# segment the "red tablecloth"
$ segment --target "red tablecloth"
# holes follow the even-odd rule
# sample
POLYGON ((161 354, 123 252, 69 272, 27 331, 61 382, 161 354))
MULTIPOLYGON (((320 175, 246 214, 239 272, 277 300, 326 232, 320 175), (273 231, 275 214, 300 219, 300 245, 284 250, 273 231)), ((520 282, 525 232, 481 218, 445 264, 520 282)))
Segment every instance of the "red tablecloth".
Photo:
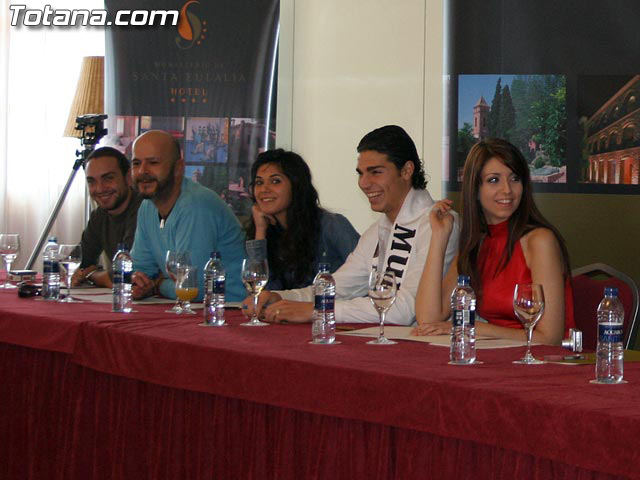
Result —
MULTIPOLYGON (((3 372, 11 377, 21 393, 3 396, 3 411, 29 399, 35 401, 33 379, 39 376, 38 385, 48 385, 49 418, 55 418, 55 410, 72 408, 61 417, 58 431, 75 431, 61 457, 46 464, 57 471, 99 478, 104 465, 94 465, 99 459, 109 464, 114 477, 130 477, 131 472, 145 472, 147 478, 195 478, 192 473, 236 472, 240 477, 267 478, 324 478, 328 471, 336 471, 335 478, 353 478, 347 474, 366 470, 398 478, 431 471, 452 479, 470 471, 480 478, 500 478, 526 472, 535 478, 608 478, 607 474, 639 478, 640 457, 634 444, 640 429, 640 368, 635 364, 626 364, 627 385, 592 386, 593 368, 560 365, 524 366, 511 363, 524 349, 480 350, 478 356, 485 364, 466 367, 448 366, 448 349, 406 341, 392 347, 370 347, 363 338, 341 337, 342 345, 324 346, 309 345, 309 325, 290 325, 255 328, 239 327, 239 313, 229 312, 231 326, 220 328, 197 327, 200 318, 164 314, 165 306, 144 306, 134 315, 111 314, 107 304, 59 304, 18 299, 5 293, 0 295, 0 341, 37 350, 3 346, 3 372), (155 439, 142 455, 144 468, 120 450, 127 442, 143 446, 147 437, 155 439), (199 445, 204 451, 175 454, 175 440, 199 445), (206 453, 208 443, 243 455, 206 453), (158 460, 169 451, 182 460, 180 466, 158 460), (149 457, 163 465, 162 472, 149 469, 149 457), (73 441, 73 437, 92 440, 91 447, 73 441), (56 390, 56 382, 67 390, 68 396, 56 390), (257 445, 236 445, 246 438, 257 445), (180 413, 179 428, 171 419, 180 413), (107 452, 99 448, 104 435, 107 452), (272 443, 280 449, 274 453, 268 449, 272 443), (236 464, 244 459, 249 463, 242 468, 236 464), (235 459, 226 465, 220 458, 235 459), (210 422, 218 422, 212 434, 210 422)), ((48 442, 32 431, 15 444, 48 442)), ((7 428, 33 421, 34 414, 23 419, 7 418, 7 428)), ((534 347, 537 355, 560 352, 554 347, 534 347)), ((17 452, 7 454, 15 465, 17 452)))

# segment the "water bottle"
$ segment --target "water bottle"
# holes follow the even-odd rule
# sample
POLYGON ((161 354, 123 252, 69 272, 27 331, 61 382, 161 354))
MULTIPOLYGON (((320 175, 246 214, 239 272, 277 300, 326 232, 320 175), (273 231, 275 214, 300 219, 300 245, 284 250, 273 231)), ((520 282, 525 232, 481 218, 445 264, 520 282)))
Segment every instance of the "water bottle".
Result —
POLYGON ((132 306, 132 271, 133 269, 132 260, 127 247, 124 243, 120 243, 117 248, 117 252, 114 256, 112 264, 113 278, 113 299, 112 312, 129 313, 133 311, 132 306))
POLYGON ((596 383, 619 383, 623 381, 623 361, 624 357, 623 342, 624 331, 623 327, 624 315, 624 309, 618 297, 618 289, 614 287, 605 287, 604 296, 597 309, 598 331, 598 338, 596 354, 596 383))
POLYGON ((330 272, 330 263, 320 263, 318 272, 313 281, 313 287, 315 303, 312 319, 312 339, 311 343, 318 344, 330 344, 335 342, 335 282, 330 272))
POLYGON ((475 318, 476 296, 470 285, 470 277, 466 275, 458 275, 458 282, 451 295, 451 312, 452 322, 450 352, 450 364, 469 364, 474 363, 476 359, 475 340, 475 318))
POLYGON ((58 259, 58 250, 59 248, 56 237, 50 237, 43 251, 43 286, 42 295, 45 300, 51 300, 55 301, 59 299, 60 285, 60 271, 58 259))
POLYGON ((204 324, 216 326, 221 326, 225 324, 225 282, 226 276, 220 253, 218 252, 212 252, 209 260, 205 266, 204 271, 204 286, 205 290, 204 297, 204 324))

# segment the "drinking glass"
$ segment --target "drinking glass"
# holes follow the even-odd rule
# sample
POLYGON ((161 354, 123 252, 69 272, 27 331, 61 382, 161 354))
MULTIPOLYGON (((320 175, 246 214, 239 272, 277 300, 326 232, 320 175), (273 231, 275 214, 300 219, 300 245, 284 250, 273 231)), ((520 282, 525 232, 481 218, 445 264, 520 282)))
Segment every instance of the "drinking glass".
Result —
POLYGON ((71 279, 76 270, 80 266, 82 255, 81 244, 64 244, 59 246, 58 253, 59 263, 66 269, 66 279, 67 295, 63 298, 61 298, 57 301, 65 303, 82 303, 72 299, 70 291, 71 283, 71 279))
POLYGON ((375 267, 371 272, 369 277, 368 292, 369 297, 380 317, 380 332, 378 338, 366 343, 374 345, 392 345, 398 343, 388 339, 384 336, 384 324, 386 313, 395 301, 397 292, 397 287, 395 275, 392 271, 379 272, 375 267))
MULTIPOLYGON (((167 273, 172 281, 176 283, 177 277, 177 269, 179 265, 191 265, 190 252, 173 250, 169 250, 166 252, 165 265, 167 273)), ((181 313, 180 302, 178 298, 171 309, 164 311, 167 313, 181 313)))
POLYGON ((198 294, 198 288, 197 267, 190 265, 182 265, 182 264, 177 267, 177 277, 175 289, 180 309, 179 314, 196 314, 191 308, 191 302, 198 294))
POLYGON ((0 285, 0 289, 15 289, 17 287, 9 282, 9 273, 12 262, 16 259, 20 249, 19 234, 0 234, 0 254, 3 258, 6 266, 6 284, 0 285))
POLYGON ((248 292, 253 296, 254 308, 250 321, 239 324, 245 326, 267 326, 268 324, 259 320, 257 312, 258 298, 261 292, 267 283, 269 275, 268 263, 266 259, 248 258, 243 261, 241 278, 248 292))
POLYGON ((517 284, 514 290, 513 304, 515 313, 525 329, 527 338, 527 350, 525 356, 521 359, 512 362, 519 364, 542 364, 546 362, 541 360, 535 359, 531 353, 531 342, 533 329, 543 313, 545 303, 542 285, 538 284, 517 284))

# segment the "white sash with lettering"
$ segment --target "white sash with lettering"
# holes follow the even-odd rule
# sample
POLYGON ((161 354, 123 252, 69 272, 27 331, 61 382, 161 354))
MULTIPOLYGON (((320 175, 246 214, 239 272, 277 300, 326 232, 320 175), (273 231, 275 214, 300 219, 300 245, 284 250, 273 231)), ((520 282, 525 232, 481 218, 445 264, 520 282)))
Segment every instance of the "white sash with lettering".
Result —
POLYGON ((407 268, 411 254, 414 249, 416 240, 418 238, 419 222, 411 222, 411 224, 404 226, 397 223, 393 224, 392 232, 385 226, 379 224, 378 233, 378 242, 375 249, 372 267, 376 267, 378 271, 388 270, 393 271, 396 277, 398 288, 400 288, 404 274, 407 268), (380 256, 380 251, 384 252, 384 256, 380 256))

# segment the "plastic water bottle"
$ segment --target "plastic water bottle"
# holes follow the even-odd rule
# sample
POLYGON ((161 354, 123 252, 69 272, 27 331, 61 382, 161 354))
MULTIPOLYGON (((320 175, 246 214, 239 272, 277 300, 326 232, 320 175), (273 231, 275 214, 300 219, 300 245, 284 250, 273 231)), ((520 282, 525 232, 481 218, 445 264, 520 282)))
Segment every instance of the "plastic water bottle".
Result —
POLYGON ((205 266, 204 271, 204 286, 205 290, 204 297, 204 324, 208 325, 221 326, 225 324, 225 282, 226 276, 220 253, 212 251, 210 259, 205 266))
POLYGON ((313 287, 315 303, 312 319, 312 339, 311 343, 318 344, 330 344, 335 342, 335 282, 330 272, 330 263, 320 263, 318 272, 313 281, 313 287))
POLYGON ((56 237, 50 237, 43 251, 43 286, 42 295, 45 300, 51 300, 55 301, 59 299, 60 285, 60 271, 58 259, 58 250, 59 248, 56 237))
POLYGON ((465 275, 458 275, 458 282, 451 295, 451 312, 452 322, 450 352, 450 364, 467 364, 474 363, 476 359, 475 338, 475 318, 476 296, 470 285, 470 277, 465 275))
POLYGON ((117 252, 114 256, 112 264, 113 276, 113 301, 112 312, 127 313, 132 312, 132 269, 133 271, 132 259, 125 244, 119 243, 117 252))
POLYGON ((624 317, 624 309, 618 297, 618 289, 614 287, 605 287, 604 296, 597 309, 598 331, 598 339, 596 355, 596 383, 619 383, 623 381, 623 364, 624 356, 623 341, 624 331, 623 327, 624 317))

